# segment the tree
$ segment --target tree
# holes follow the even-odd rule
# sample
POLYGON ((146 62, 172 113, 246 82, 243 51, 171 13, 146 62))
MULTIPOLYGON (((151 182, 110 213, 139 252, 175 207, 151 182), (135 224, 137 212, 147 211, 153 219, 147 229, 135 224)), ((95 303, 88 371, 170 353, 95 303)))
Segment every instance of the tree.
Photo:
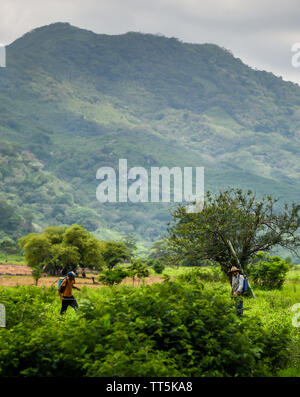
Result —
POLYGON ((146 264, 142 263, 143 262, 139 259, 137 259, 132 262, 132 263, 128 268, 134 284, 134 282, 135 278, 140 279, 144 279, 144 278, 149 276, 149 274, 150 274, 146 264))
POLYGON ((203 211, 196 213, 187 212, 185 207, 181 205, 173 212, 173 223, 168 227, 169 237, 168 242, 171 252, 171 258, 175 263, 189 256, 201 260, 206 259, 219 263, 224 273, 228 274, 228 272, 233 265, 240 267, 245 272, 249 263, 258 251, 269 251, 276 246, 284 247, 296 253, 300 243, 300 238, 297 232, 300 226, 299 206, 292 202, 291 209, 285 203, 283 211, 275 207, 278 200, 266 195, 261 200, 257 199, 254 193, 250 189, 244 194, 241 189, 229 189, 214 196, 208 191, 204 201, 203 211), (230 242, 236 252, 236 257, 231 249, 230 242))
POLYGON ((73 246, 78 249, 79 257, 79 261, 78 265, 82 268, 88 267, 93 268, 99 269, 104 265, 101 246, 100 242, 94 237, 94 236, 81 226, 75 224, 65 230, 63 238, 63 244, 67 246, 73 246))
POLYGON ((89 238, 86 242, 84 251, 82 257, 82 262, 81 264, 82 268, 88 267, 88 268, 92 269, 101 270, 105 264, 102 248, 100 243, 97 239, 93 237, 94 238, 89 238))
POLYGON ((28 265, 33 268, 38 266, 42 263, 47 263, 51 258, 51 243, 45 235, 41 235, 33 233, 20 239, 19 240, 20 247, 25 251, 25 259, 28 265))
POLYGON ((57 244, 52 246, 52 259, 51 263, 47 267, 47 271, 49 271, 51 267, 55 269, 55 274, 57 274, 59 270, 64 274, 69 271, 73 271, 75 272, 80 262, 80 256, 78 248, 74 246, 65 246, 61 244, 57 244))
POLYGON ((128 249, 123 242, 106 242, 102 253, 104 260, 109 270, 113 268, 124 259, 130 259, 130 255, 128 249))
POLYGON ((66 272, 70 270, 76 271, 77 267, 85 268, 87 265, 91 268, 101 269, 104 264, 104 260, 102 254, 102 247, 100 242, 91 234, 81 226, 73 224, 70 228, 65 228, 53 226, 46 228, 42 234, 37 234, 33 233, 19 239, 19 244, 25 253, 25 258, 29 266, 34 267, 39 266, 42 262, 44 265, 44 271, 52 275, 58 275, 62 272, 66 272))
POLYGON ((52 244, 58 244, 62 243, 65 230, 67 229, 61 226, 50 226, 45 229, 44 229, 43 233, 45 234, 52 244))
POLYGON ((81 257, 84 255, 84 252, 86 248, 86 242, 90 237, 91 239, 91 234, 85 229, 82 226, 74 224, 73 225, 66 229, 64 234, 63 237, 63 243, 66 245, 71 246, 75 246, 77 247, 81 257))
POLYGON ((154 259, 154 262, 152 266, 154 270, 157 274, 161 274, 165 268, 165 266, 162 262, 157 260, 158 259, 154 259))

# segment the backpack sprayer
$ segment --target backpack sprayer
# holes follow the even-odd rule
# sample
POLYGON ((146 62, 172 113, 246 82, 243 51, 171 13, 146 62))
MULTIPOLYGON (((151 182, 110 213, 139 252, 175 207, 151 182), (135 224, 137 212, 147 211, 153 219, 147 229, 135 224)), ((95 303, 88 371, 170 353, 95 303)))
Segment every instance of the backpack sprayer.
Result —
MULTIPOLYGON (((231 251, 235 258, 237 262, 239 268, 242 269, 241 265, 235 250, 234 249, 232 244, 230 240, 227 240, 229 246, 231 251)), ((255 300, 255 295, 250 285, 248 278, 246 277, 244 281, 244 289, 245 287, 245 281, 247 282, 249 290, 250 290, 253 297, 255 300)))

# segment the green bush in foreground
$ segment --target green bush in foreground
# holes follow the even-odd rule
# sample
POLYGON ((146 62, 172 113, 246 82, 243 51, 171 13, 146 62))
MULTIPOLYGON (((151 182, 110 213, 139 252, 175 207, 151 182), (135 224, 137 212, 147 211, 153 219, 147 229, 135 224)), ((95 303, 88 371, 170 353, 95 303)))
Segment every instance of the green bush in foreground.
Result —
POLYGON ((274 256, 272 257, 262 251, 256 255, 254 263, 250 266, 250 276, 253 281, 255 286, 258 286, 264 289, 270 290, 275 289, 280 289, 285 281, 286 275, 289 269, 289 265, 282 259, 278 256, 274 256))
POLYGON ((0 289, 0 302, 5 303, 8 312, 7 329, 0 329, 0 376, 181 376, 266 376, 274 374, 286 365, 287 355, 286 347, 290 339, 290 323, 273 323, 270 329, 265 327, 259 317, 240 320, 235 314, 235 310, 228 296, 228 291, 222 287, 204 287, 198 282, 171 281, 137 288, 127 286, 90 291, 84 288, 78 296, 79 308, 78 315, 70 309, 64 318, 59 317, 60 303, 57 298, 56 287, 44 290, 33 287, 20 287, 13 289, 0 289))
POLYGON ((157 260, 158 259, 154 259, 154 262, 152 266, 155 272, 155 273, 160 274, 164 271, 165 267, 165 266, 162 262, 157 260))
POLYGON ((222 272, 220 268, 214 267, 210 266, 212 267, 204 268, 195 268, 182 274, 178 276, 178 279, 184 281, 189 282, 193 281, 195 282, 200 281, 205 282, 209 282, 226 281, 226 276, 222 272))
POLYGON ((102 271, 102 272, 99 277, 99 281, 105 285, 112 286, 121 283, 125 278, 130 276, 129 272, 121 268, 112 268, 114 269, 106 270, 102 271))

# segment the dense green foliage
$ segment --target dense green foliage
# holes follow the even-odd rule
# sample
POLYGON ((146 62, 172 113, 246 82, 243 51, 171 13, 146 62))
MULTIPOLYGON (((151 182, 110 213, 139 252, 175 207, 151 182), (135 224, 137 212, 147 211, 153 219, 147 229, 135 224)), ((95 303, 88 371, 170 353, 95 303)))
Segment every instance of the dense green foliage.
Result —
MULTIPOLYGON (((4 244, 2 244, 1 249, 5 252, 7 252, 8 244, 5 244, 9 241, 8 239, 14 238, 21 237, 23 233, 33 231, 33 228, 31 215, 25 212, 22 213, 19 209, 4 200, 0 200, 0 235, 4 244)), ((16 244, 9 244, 11 247, 16 244)))
POLYGON ((103 288, 97 291, 84 289, 78 294, 79 310, 77 314, 70 308, 63 320, 59 315, 59 303, 56 288, 19 287, 14 289, 0 288, 0 302, 5 304, 7 311, 7 329, 0 329, 0 376, 198 376, 273 376, 288 363, 289 346, 294 339, 288 312, 280 312, 287 303, 276 296, 262 296, 264 311, 255 306, 247 319, 238 319, 226 288, 216 284, 204 286, 195 280, 190 282, 175 281, 136 288, 132 287, 103 288))
POLYGON ((201 45, 185 43, 173 38, 131 32, 123 35, 99 35, 61 22, 36 29, 7 46, 7 68, 0 68, 0 99, 2 106, 0 112, 0 199, 14 208, 15 213, 6 220, 11 225, 1 225, 0 231, 16 239, 33 227, 38 231, 50 224, 79 224, 91 231, 96 231, 101 238, 110 232, 120 236, 133 233, 140 238, 152 241, 163 233, 166 221, 170 219, 167 209, 169 204, 98 203, 95 197, 97 169, 106 164, 118 169, 118 158, 128 158, 128 166, 144 166, 149 170, 151 166, 205 166, 206 188, 214 190, 232 185, 255 189, 259 194, 269 192, 290 201, 299 197, 298 177, 300 105, 300 90, 297 85, 286 82, 270 73, 254 70, 244 64, 227 50, 212 44, 201 45))
POLYGON ((122 242, 115 242, 111 241, 113 242, 108 242, 103 246, 102 251, 102 255, 105 262, 109 270, 113 269, 116 265, 122 261, 130 258, 130 254, 129 250, 126 245, 122 242))
POLYGON ((82 208, 74 202, 74 194, 72 186, 68 182, 63 182, 51 173, 44 170, 44 166, 42 162, 35 157, 31 152, 22 150, 21 145, 12 145, 0 140, 0 235, 5 234, 15 239, 37 228, 39 229, 38 225, 61 224, 72 224, 76 221, 91 230, 95 230, 100 226, 99 215, 93 210, 82 208))
POLYGON ((196 281, 206 282, 227 281, 226 277, 218 267, 210 267, 208 268, 195 268, 190 271, 185 272, 177 277, 179 278, 177 279, 182 280, 188 282, 198 282, 196 281))
POLYGON ((158 260, 159 259, 154 259, 149 263, 148 261, 147 265, 151 265, 156 273, 159 274, 161 274, 165 268, 165 266, 163 262, 158 260))
POLYGON ((8 258, 8 255, 15 254, 21 254, 21 252, 20 248, 17 243, 12 239, 11 238, 6 236, 1 240, 0 241, 0 251, 3 252, 8 258))
POLYGON ((283 261, 279 256, 270 256, 263 252, 259 252, 255 257, 252 266, 250 266, 250 270, 249 274, 255 285, 261 287, 265 289, 281 289, 284 282, 289 268, 289 266, 284 259, 283 261))

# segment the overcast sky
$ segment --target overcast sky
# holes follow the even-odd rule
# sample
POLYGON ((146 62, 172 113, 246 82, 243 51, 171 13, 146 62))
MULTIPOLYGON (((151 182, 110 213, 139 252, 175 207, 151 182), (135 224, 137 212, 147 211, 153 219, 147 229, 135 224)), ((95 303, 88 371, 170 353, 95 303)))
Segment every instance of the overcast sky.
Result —
POLYGON ((168 37, 176 37, 186 42, 201 43, 214 43, 231 50, 235 56, 240 58, 247 64, 258 69, 270 71, 286 80, 290 80, 300 84, 300 68, 292 67, 291 60, 293 55, 291 48, 294 43, 300 43, 300 0, 50 0, 0 0, 0 43, 9 44, 25 33, 37 27, 56 22, 68 22, 81 28, 89 29, 97 33, 114 34, 121 34, 130 31, 137 31, 147 33, 161 33, 168 37))

